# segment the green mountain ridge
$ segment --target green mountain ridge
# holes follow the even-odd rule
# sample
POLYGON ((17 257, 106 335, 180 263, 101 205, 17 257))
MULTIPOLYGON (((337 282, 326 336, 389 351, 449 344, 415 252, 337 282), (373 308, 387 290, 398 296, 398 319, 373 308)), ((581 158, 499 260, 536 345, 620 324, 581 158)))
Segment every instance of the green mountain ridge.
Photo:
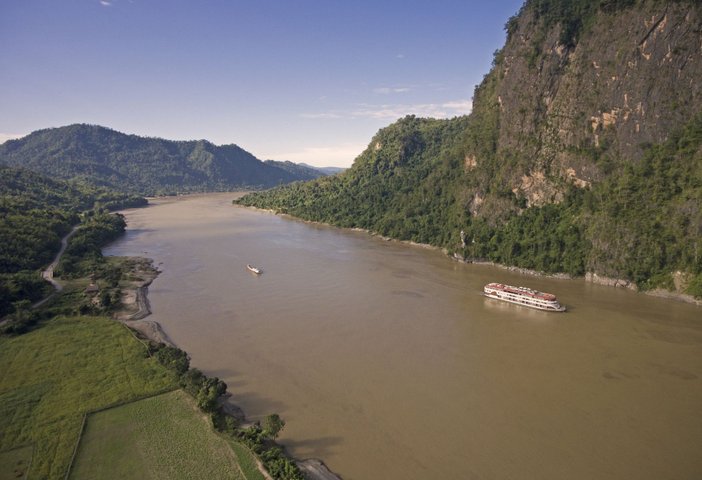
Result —
POLYGON ((614 0, 604 1, 530 0, 506 24, 508 35, 505 47, 495 53, 493 67, 475 91, 473 112, 468 117, 440 120, 407 117, 379 131, 351 168, 339 175, 249 195, 239 203, 272 209, 299 217, 346 227, 359 227, 394 238, 436 245, 466 260, 483 259, 549 273, 564 272, 574 275, 593 274, 630 281, 643 289, 662 287, 702 296, 702 59, 702 5, 692 1, 614 0))
POLYGON ((301 167, 295 168, 280 162, 264 163, 235 144, 218 146, 204 140, 188 141, 175 141, 129 135, 96 125, 75 124, 63 127, 39 130, 19 139, 7 141, 0 146, 0 164, 26 168, 59 179, 81 179, 95 184, 146 195, 208 191, 225 191, 247 188, 267 188, 295 181, 312 179, 319 176, 318 172, 301 167))

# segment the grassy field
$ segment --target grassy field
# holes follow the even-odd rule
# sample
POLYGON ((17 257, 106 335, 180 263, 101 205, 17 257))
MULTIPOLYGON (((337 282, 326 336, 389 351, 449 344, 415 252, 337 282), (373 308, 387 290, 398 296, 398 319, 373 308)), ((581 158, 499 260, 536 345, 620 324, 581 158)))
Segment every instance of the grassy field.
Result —
POLYGON ((70 478, 76 480, 105 478, 167 480, 206 478, 245 480, 237 466, 237 456, 225 438, 214 433, 208 419, 198 411, 191 397, 183 391, 178 390, 89 415, 70 478))
POLYGON ((247 480, 265 480, 264 476, 260 473, 254 456, 248 448, 240 442, 230 439, 229 442, 237 457, 240 469, 244 474, 247 480))
MULTIPOLYGON (((132 337, 122 325, 102 317, 57 317, 34 331, 17 337, 0 338, 0 452, 7 452, 19 447, 30 445, 34 446, 28 478, 59 479, 65 475, 78 437, 84 413, 116 403, 132 400, 176 386, 174 376, 151 359, 145 358, 143 345, 132 337)), ((9 454, 0 454, 0 478, 16 468, 16 460, 9 454)))
POLYGON ((32 446, 26 446, 3 452, 0 452, 0 465, 4 466, 0 470, 0 480, 14 480, 26 478, 27 471, 30 465, 32 454, 32 446))

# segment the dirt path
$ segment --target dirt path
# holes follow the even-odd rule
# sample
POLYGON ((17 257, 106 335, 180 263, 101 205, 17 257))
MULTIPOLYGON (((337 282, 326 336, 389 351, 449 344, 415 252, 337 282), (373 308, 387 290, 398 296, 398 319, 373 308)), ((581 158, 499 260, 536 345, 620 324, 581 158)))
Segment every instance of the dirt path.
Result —
POLYGON ((61 257, 65 251, 67 247, 68 240, 75 234, 80 225, 75 225, 72 229, 67 235, 62 238, 61 243, 61 247, 59 251, 54 259, 44 271, 42 271, 42 277, 53 285, 56 291, 60 291, 64 288, 61 284, 54 279, 54 271, 60 261, 61 257))
MULTIPOLYGON (((66 249, 68 241, 75 233, 80 225, 75 225, 69 233, 62 238, 61 243, 61 247, 54 259, 41 274, 42 278, 51 283, 55 290, 54 292, 53 292, 43 299, 38 301, 31 305, 31 309, 36 309, 44 304, 54 297, 59 292, 63 289, 63 286, 53 278, 54 271, 58 264, 62 255, 66 249)), ((0 327, 9 321, 9 315, 4 318, 0 319, 0 327)))
POLYGON ((76 232, 80 225, 75 225, 69 233, 62 238, 61 243, 61 247, 54 259, 45 270, 41 271, 42 278, 52 284, 55 290, 56 291, 45 298, 33 304, 31 308, 37 308, 45 303, 63 289, 63 285, 54 279, 54 271, 67 247, 68 241, 76 232))

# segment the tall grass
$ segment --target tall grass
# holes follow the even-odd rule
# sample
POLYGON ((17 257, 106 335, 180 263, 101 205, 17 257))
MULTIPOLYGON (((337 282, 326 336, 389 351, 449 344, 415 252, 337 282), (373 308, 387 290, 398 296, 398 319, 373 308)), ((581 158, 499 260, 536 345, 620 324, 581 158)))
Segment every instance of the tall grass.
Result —
POLYGON ((202 478, 244 480, 237 466, 237 458, 225 438, 215 433, 207 417, 197 410, 191 397, 182 390, 178 390, 88 415, 86 427, 70 477, 76 480, 102 478, 172 480, 202 478))
POLYGON ((176 384, 174 375, 144 355, 144 347, 119 324, 102 317, 57 317, 40 328, 21 336, 0 339, 0 451, 6 451, 23 445, 34 445, 34 451, 28 479, 40 478, 59 479, 65 474, 79 434, 84 413, 115 403, 127 401, 155 393, 176 384))

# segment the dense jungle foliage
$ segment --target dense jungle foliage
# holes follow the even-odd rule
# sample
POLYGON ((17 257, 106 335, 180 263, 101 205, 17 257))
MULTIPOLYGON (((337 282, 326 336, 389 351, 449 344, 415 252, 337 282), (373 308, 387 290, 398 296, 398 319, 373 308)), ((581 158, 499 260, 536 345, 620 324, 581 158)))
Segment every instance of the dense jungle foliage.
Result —
MULTIPOLYGON (((578 37, 592 24, 598 11, 602 10, 609 13, 613 13, 634 6, 637 0, 528 0, 519 12, 509 19, 505 27, 509 35, 516 30, 517 19, 526 10, 532 11, 536 21, 541 21, 546 29, 556 25, 561 25, 559 43, 568 47, 573 47, 577 42, 578 37)), ((686 3, 699 7, 700 3, 693 0, 672 0, 679 3, 686 3)), ((668 0, 653 0, 662 3, 668 0)))
POLYGON ((72 125, 63 127, 36 131, 25 137, 0 144, 0 164, 26 168, 58 179, 83 181, 143 195, 151 195, 206 191, 226 191, 238 188, 266 188, 299 180, 309 180, 320 175, 316 170, 283 162, 263 162, 236 145, 217 146, 207 141, 173 141, 128 135, 103 127, 91 125, 72 125))
MULTIPOLYGON (((681 271, 693 276, 687 292, 702 297, 702 119, 701 115, 662 144, 649 147, 643 161, 637 164, 623 162, 606 180, 586 189, 570 187, 563 202, 525 209, 524 201, 506 188, 501 193, 499 184, 490 186, 496 203, 495 214, 471 215, 463 187, 476 183, 471 170, 463 168, 462 142, 472 130, 465 128, 471 119, 434 120, 407 117, 380 131, 350 170, 338 176, 290 185, 245 196, 237 202, 343 227, 358 227, 390 237, 435 245, 470 259, 483 259, 551 273, 558 271, 580 276, 588 271, 636 282, 641 289, 672 286, 672 272, 681 271), (460 243, 462 230, 465 246, 460 243)), ((491 185, 489 177, 482 185, 491 185)))
POLYGON ((54 274, 63 278, 78 278, 93 274, 98 271, 103 263, 102 247, 119 237, 126 230, 126 222, 122 214, 112 214, 105 210, 95 210, 84 213, 81 217, 81 223, 75 234, 70 238, 68 245, 54 274))
MULTIPOLYGON (((0 317, 13 311, 13 303, 23 300, 37 301, 51 288, 40 277, 38 270, 50 263, 60 248, 61 238, 68 233, 73 225, 81 222, 82 226, 67 250, 67 262, 89 252, 94 262, 99 256, 99 248, 124 230, 124 219, 108 214, 106 210, 146 205, 145 198, 120 193, 79 183, 68 183, 54 180, 23 169, 0 167, 0 317)), ((67 274, 70 270, 65 260, 63 264, 67 274)))
POLYGON ((244 197, 239 203, 274 210, 310 220, 334 224, 343 227, 368 229, 386 236, 423 243, 448 244, 451 237, 462 224, 461 213, 453 202, 456 192, 456 180, 460 173, 461 157, 460 140, 467 121, 465 117, 447 121, 417 118, 410 116, 380 131, 373 139, 368 149, 359 156, 351 170, 333 177, 324 177, 312 182, 294 184, 244 197))

